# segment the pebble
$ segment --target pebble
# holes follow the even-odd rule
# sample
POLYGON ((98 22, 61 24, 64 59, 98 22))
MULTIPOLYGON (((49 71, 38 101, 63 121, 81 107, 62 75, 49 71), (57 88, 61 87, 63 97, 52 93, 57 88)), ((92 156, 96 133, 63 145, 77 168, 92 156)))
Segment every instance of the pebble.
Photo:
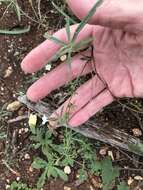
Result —
POLYGON ((29 172, 31 172, 31 174, 34 170, 32 166, 29 167, 29 172))
POLYGON ((4 87, 1 87, 1 91, 4 91, 4 87))
POLYGON ((90 190, 94 190, 93 186, 90 185, 90 190))
POLYGON ((143 179, 143 177, 141 176, 135 176, 134 179, 138 181, 142 181, 143 179))
POLYGON ((28 160, 30 159, 30 156, 27 152, 24 156, 25 159, 28 160))
POLYGON ((129 186, 134 182, 132 181, 134 181, 132 177, 129 177, 128 181, 127 182, 129 186))
POLYGON ((113 154, 113 152, 112 151, 108 151, 108 156, 110 156, 113 162, 115 160, 113 154))
POLYGON ((133 130, 132 128, 133 135, 137 137, 143 136, 142 135, 142 131, 138 128, 134 128, 133 130))
POLYGON ((6 69, 5 73, 4 78, 8 78, 13 72, 13 70, 11 66, 10 66, 6 69))
POLYGON ((7 181, 5 182, 10 183, 10 180, 8 179, 5 180, 7 181))
POLYGON ((71 172, 71 168, 69 166, 65 166, 64 171, 64 173, 69 175, 71 172))
POLYGON ((21 107, 21 103, 19 101, 15 101, 11 103, 7 106, 7 111, 11 111, 12 112, 16 111, 21 107))
POLYGON ((71 187, 64 186, 64 190, 71 190, 71 187))
POLYGON ((20 128, 22 129, 19 129, 18 133, 21 134, 22 134, 22 133, 24 130, 24 128, 20 128))
POLYGON ((18 177, 17 176, 16 181, 20 181, 20 177, 18 177))
POLYGON ((10 189, 10 185, 7 184, 6 187, 6 189, 10 189))
POLYGON ((100 155, 105 156, 107 153, 107 149, 109 148, 105 147, 102 147, 99 152, 100 155))

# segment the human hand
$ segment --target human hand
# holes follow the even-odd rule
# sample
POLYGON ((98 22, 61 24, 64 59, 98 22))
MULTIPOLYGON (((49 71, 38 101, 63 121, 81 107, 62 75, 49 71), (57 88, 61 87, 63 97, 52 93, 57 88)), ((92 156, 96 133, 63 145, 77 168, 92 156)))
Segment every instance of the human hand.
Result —
MULTIPOLYGON (((45 76, 40 79, 29 88, 27 92, 27 97, 31 100, 36 102, 44 97, 57 88, 65 84, 69 81, 79 76, 82 70, 82 76, 94 70, 96 74, 95 76, 80 87, 72 97, 68 100, 57 110, 53 113, 51 117, 56 117, 62 113, 66 112, 69 103, 74 105, 73 109, 70 110, 70 117, 69 124, 72 126, 78 126, 86 121, 97 112, 113 101, 115 97, 121 98, 124 97, 143 97, 143 63, 142 65, 143 55, 142 51, 143 43, 143 37, 140 26, 138 23, 135 28, 130 27, 126 27, 126 31, 122 20, 127 20, 126 16, 128 12, 124 12, 124 17, 118 21, 120 21, 120 29, 116 29, 116 22, 109 19, 109 27, 107 27, 107 23, 105 21, 105 28, 102 19, 104 20, 104 10, 101 21, 103 26, 90 25, 86 25, 79 34, 76 43, 93 36, 93 52, 88 51, 75 55, 72 59, 70 75, 69 74, 69 67, 67 64, 63 63, 50 72, 45 76), (89 62, 83 59, 83 54, 89 56, 93 54, 94 59, 89 62)), ((60 45, 52 41, 46 40, 45 42, 30 52, 22 62, 22 68, 25 72, 30 73, 35 72, 43 67, 53 55, 57 52, 60 47, 60 45)), ((61 41, 68 42, 66 30, 62 29, 53 35, 61 40, 61 41)), ((78 3, 81 5, 79 1, 73 4, 74 0, 68 0, 70 6, 75 5, 78 7, 78 3)), ((73 25, 71 28, 71 35, 73 35, 78 25, 73 25)), ((79 14, 78 10, 74 6, 75 13, 79 14)), ((114 0, 113 1, 109 1, 111 6, 114 0)), ((98 24, 100 23, 98 19, 98 24)), ((125 2, 129 2, 129 0, 125 2)), ((94 22, 93 18, 92 22, 94 22)))

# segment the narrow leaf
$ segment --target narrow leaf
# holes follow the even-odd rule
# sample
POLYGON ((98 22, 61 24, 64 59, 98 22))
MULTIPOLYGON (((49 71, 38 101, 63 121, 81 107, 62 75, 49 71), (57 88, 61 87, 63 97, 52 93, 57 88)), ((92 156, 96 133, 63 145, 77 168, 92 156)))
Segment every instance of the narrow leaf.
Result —
POLYGON ((66 44, 66 43, 53 36, 49 35, 46 33, 44 35, 45 38, 54 42, 62 46, 65 46, 66 44))
POLYGON ((17 35, 26 33, 30 31, 30 26, 28 26, 28 27, 23 29, 9 30, 0 30, 0 34, 9 35, 17 35))
POLYGON ((76 24, 76 21, 75 21, 63 11, 61 11, 63 10, 59 7, 52 1, 52 3, 56 10, 60 13, 65 17, 69 19, 72 24, 76 24))
POLYGON ((85 17, 78 26, 74 34, 72 41, 74 42, 76 39, 79 33, 84 27, 95 13, 97 9, 97 7, 99 7, 103 1, 104 0, 98 0, 97 2, 85 17))

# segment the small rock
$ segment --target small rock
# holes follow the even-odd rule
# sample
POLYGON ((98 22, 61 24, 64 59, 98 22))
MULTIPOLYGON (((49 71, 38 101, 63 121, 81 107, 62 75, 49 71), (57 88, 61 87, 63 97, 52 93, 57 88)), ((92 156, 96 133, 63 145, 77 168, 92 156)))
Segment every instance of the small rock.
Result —
POLYGON ((102 147, 99 152, 100 155, 104 156, 108 153, 107 152, 108 147, 102 147))
POLYGON ((60 59, 62 62, 66 61, 67 57, 66 53, 64 56, 63 54, 60 58, 60 59))
POLYGON ((7 181, 5 182, 10 183, 10 180, 8 179, 5 180, 7 181))
POLYGON ((21 134, 23 133, 24 129, 25 128, 20 128, 22 129, 19 129, 18 133, 21 134))
POLYGON ((11 111, 12 112, 16 111, 21 107, 21 103, 19 101, 15 101, 11 103, 7 106, 7 111, 11 111))
POLYGON ((1 91, 4 91, 4 87, 1 87, 1 91))
POLYGON ((130 186, 133 182, 134 181, 132 177, 129 177, 128 181, 127 182, 128 185, 130 186))
POLYGON ((142 135, 142 131, 138 128, 134 128, 133 130, 132 128, 133 135, 137 137, 143 136, 142 135))
POLYGON ((29 167, 29 172, 31 172, 31 174, 34 170, 32 166, 29 167))
POLYGON ((20 177, 18 176, 16 179, 16 181, 20 181, 20 177))
POLYGON ((113 162, 115 160, 113 154, 113 152, 112 151, 108 151, 108 156, 110 156, 113 162))
POLYGON ((11 66, 10 66, 6 69, 5 73, 4 78, 8 78, 13 72, 13 70, 11 66))
POLYGON ((69 175, 71 172, 71 168, 69 166, 65 166, 64 171, 64 173, 69 175))
POLYGON ((142 181, 143 179, 143 177, 141 176, 135 176, 134 179, 138 181, 142 181))
POLYGON ((7 184, 6 187, 6 189, 10 189, 10 185, 7 184))
POLYGON ((90 186, 90 190, 94 190, 93 186, 91 184, 90 186))
POLYGON ((71 187, 64 186, 64 190, 71 190, 71 187))
POLYGON ((28 160, 30 159, 30 156, 27 152, 24 157, 27 161, 28 160))

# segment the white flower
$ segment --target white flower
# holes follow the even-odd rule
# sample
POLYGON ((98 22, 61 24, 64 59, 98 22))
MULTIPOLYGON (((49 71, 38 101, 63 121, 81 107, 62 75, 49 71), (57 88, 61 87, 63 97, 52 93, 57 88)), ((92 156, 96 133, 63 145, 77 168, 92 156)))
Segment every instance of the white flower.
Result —
POLYGON ((52 66, 50 65, 52 64, 47 64, 45 67, 45 68, 46 71, 50 71, 52 66))
POLYGON ((44 115, 43 114, 42 121, 42 125, 44 125, 48 122, 48 118, 44 115))

